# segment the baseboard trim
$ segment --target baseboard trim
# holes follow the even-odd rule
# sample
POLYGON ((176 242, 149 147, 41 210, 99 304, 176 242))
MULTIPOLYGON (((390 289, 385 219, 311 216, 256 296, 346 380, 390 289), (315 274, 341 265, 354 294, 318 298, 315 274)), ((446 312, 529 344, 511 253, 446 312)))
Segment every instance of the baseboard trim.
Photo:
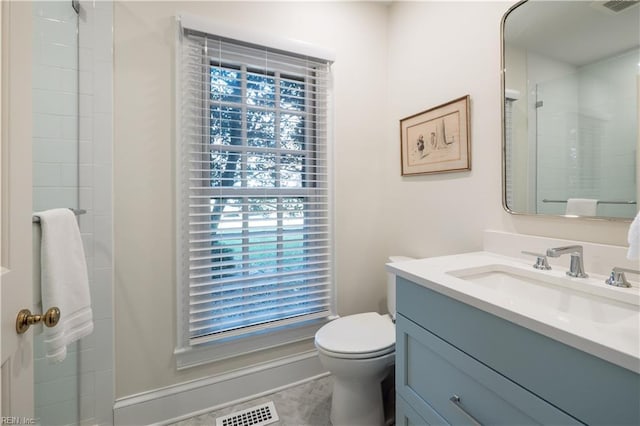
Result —
POLYGON ((235 371, 171 386, 118 399, 114 406, 114 425, 150 424, 157 425, 164 425, 259 397, 291 387, 328 374, 320 362, 315 350, 235 371))

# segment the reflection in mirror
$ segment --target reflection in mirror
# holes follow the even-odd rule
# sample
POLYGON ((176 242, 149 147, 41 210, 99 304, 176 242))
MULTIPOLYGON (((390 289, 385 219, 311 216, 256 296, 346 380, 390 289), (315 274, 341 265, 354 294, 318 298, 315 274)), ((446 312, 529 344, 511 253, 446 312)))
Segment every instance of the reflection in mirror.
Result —
POLYGON ((640 97, 640 1, 560 1, 528 0, 515 5, 503 18, 503 76, 504 100, 503 141, 504 205, 507 210, 514 213, 564 215, 630 219, 636 215, 638 194, 638 105, 640 97))

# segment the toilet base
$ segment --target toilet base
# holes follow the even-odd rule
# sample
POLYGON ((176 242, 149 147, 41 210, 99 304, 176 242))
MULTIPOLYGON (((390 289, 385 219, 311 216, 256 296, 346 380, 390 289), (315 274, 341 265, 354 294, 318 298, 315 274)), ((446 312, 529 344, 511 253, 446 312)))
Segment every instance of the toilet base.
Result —
MULTIPOLYGON (((333 376, 333 382, 332 402, 330 418, 333 426, 383 426, 385 423, 382 381, 393 367, 395 359, 395 346, 379 347, 375 346, 370 352, 358 352, 354 353, 334 352, 327 350, 318 344, 318 338, 316 334, 316 345, 320 362, 333 376)), ((391 319, 387 317, 388 324, 383 325, 393 327, 391 319)), ((391 329, 393 336, 395 338, 395 330, 391 329)), ((339 335, 340 330, 333 330, 339 335)))
POLYGON ((331 412, 330 419, 333 426, 383 426, 385 423, 382 394, 380 382, 373 386, 370 380, 366 381, 342 380, 334 376, 331 412))

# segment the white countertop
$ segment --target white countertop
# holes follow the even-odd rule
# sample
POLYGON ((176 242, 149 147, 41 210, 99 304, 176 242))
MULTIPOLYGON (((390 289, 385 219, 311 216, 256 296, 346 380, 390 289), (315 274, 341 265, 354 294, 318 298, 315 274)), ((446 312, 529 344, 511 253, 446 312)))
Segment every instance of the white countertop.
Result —
POLYGON ((387 264, 387 270, 403 278, 464 303, 495 315, 506 320, 640 374, 640 290, 637 283, 632 282, 633 288, 621 288, 610 286, 604 283, 606 277, 589 273, 589 278, 570 278, 565 275, 566 269, 556 267, 549 271, 539 271, 532 268, 533 263, 488 252, 475 252, 455 255, 430 258, 387 264), (610 322, 597 322, 537 304, 527 302, 525 298, 517 298, 505 297, 504 293, 479 286, 450 274, 450 271, 486 266, 489 265, 503 265, 523 271, 529 275, 538 274, 550 280, 561 282, 573 292, 582 292, 596 297, 609 298, 636 312, 622 320, 610 322))

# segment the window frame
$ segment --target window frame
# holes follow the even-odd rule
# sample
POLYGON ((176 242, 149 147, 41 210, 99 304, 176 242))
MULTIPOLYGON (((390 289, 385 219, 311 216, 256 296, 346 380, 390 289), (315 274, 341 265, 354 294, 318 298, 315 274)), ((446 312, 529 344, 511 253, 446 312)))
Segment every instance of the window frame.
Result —
MULTIPOLYGON (((176 234, 177 260, 176 264, 177 316, 177 342, 174 353, 178 370, 306 340, 312 338, 317 330, 329 320, 335 317, 336 298, 333 257, 331 255, 329 284, 330 296, 330 317, 306 320, 293 325, 286 325, 239 336, 232 336, 207 343, 191 345, 188 329, 189 321, 188 303, 189 273, 189 243, 183 234, 189 230, 188 214, 183 211, 184 200, 189 197, 188 191, 184 191, 185 170, 183 164, 185 154, 181 141, 181 107, 182 92, 181 59, 182 39, 185 29, 237 40, 247 43, 261 45, 295 54, 317 57, 317 53, 321 52, 328 61, 333 62, 332 52, 296 41, 268 36, 268 45, 263 34, 249 33, 244 30, 211 23, 194 16, 182 14, 177 17, 177 34, 175 63, 176 123, 176 234)), ((333 190, 332 169, 333 161, 331 103, 331 83, 326 87, 328 111, 326 121, 326 135, 327 195, 330 244, 329 252, 333 254, 333 190)), ((294 195, 278 193, 282 188, 274 187, 271 196, 281 198, 304 196, 314 196, 315 188, 302 187, 294 195), (307 195, 299 195, 306 191, 307 195)), ((253 148, 244 143, 240 146, 232 148, 243 153, 253 148)), ((247 193, 232 194, 237 198, 250 198, 251 190, 247 193)), ((209 103, 209 99, 204 99, 208 92, 203 85, 203 102, 209 103)), ((279 69, 277 73, 286 74, 286 70, 279 69)), ((261 197, 266 192, 260 187, 261 197)), ((210 181, 209 175, 203 180, 210 181)), ((243 108, 247 105, 242 102, 243 108)))

